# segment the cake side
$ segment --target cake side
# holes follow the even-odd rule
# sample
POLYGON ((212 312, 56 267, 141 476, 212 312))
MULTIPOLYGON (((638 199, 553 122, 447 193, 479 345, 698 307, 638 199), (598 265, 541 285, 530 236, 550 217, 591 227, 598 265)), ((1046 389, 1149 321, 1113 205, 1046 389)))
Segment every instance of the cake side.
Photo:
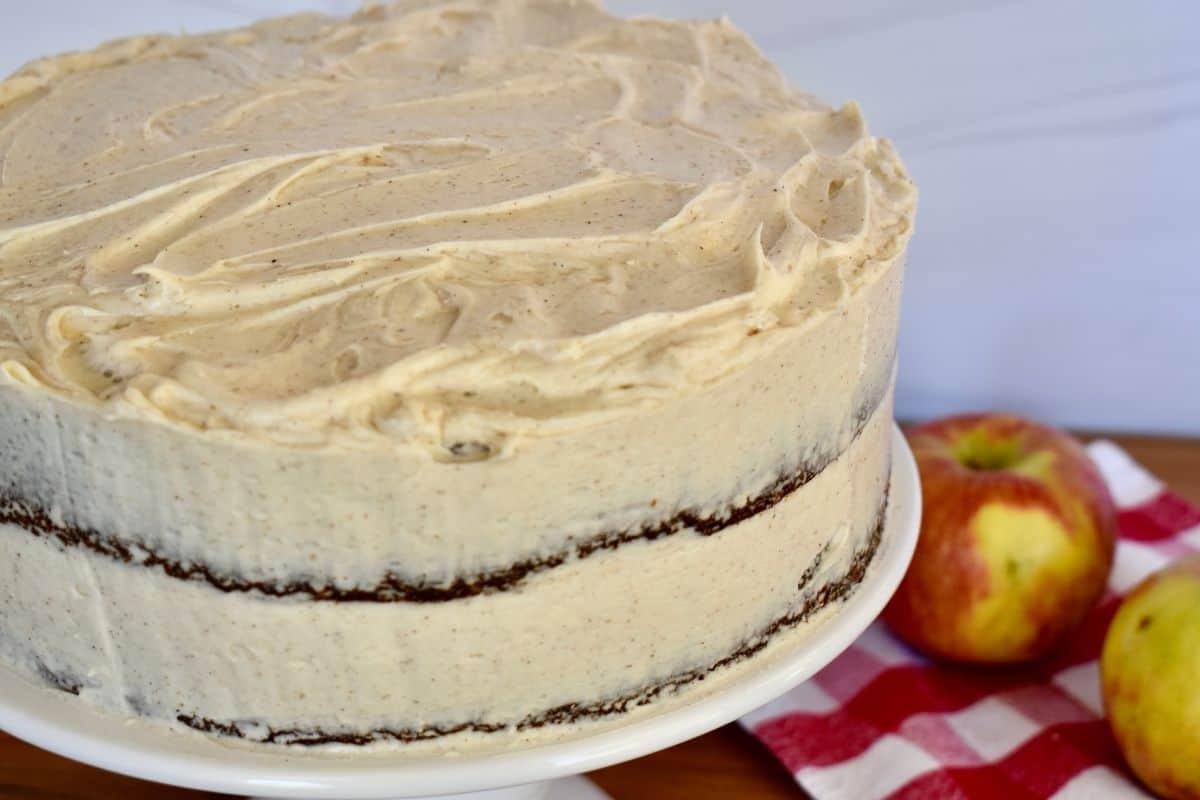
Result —
POLYGON ((415 744, 428 741, 430 747, 505 746, 563 735, 643 708, 666 709, 730 671, 749 667, 753 657, 774 641, 800 647, 814 614, 835 608, 861 580, 879 539, 887 497, 891 424, 890 395, 847 450, 811 481, 775 506, 707 537, 693 533, 635 544, 566 565, 510 591, 442 603, 316 603, 218 591, 200 583, 179 581, 0 525, 0 606, 5 614, 0 654, 30 675, 111 710, 190 726, 211 734, 275 744, 415 744))

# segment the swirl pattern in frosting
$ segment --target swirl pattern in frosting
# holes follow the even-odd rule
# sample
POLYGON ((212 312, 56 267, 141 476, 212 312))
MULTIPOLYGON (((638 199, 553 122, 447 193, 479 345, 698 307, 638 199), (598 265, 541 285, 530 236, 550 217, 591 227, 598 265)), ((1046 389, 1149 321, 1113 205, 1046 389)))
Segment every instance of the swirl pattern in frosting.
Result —
POLYGON ((587 0, 415 0, 366 8, 347 20, 303 14, 212 35, 139 37, 30 64, 0 86, 0 380, 35 387, 121 415, 299 445, 390 439, 438 450, 466 440, 498 453, 510 442, 608 418, 719 380, 813 319, 836 309, 867 275, 899 257, 911 231, 916 194, 889 142, 869 136, 854 104, 836 111, 799 92, 730 23, 617 19, 587 0))

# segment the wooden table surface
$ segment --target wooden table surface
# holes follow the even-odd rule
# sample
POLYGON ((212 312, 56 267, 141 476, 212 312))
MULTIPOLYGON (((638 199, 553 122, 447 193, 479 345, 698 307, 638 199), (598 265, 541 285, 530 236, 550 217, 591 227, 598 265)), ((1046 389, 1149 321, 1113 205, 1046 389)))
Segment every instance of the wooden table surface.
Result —
MULTIPOLYGON (((792 800, 803 797, 787 773, 748 736, 732 725, 697 739, 644 758, 593 773, 592 778, 617 800, 706 800, 710 798, 742 798, 792 800)), ((55 798, 87 798, 97 800, 196 800, 217 795, 169 788, 107 773, 54 756, 0 733, 0 800, 27 800, 55 798)), ((1200 504, 1200 440, 1133 436, 1110 436, 1181 495, 1200 504)))

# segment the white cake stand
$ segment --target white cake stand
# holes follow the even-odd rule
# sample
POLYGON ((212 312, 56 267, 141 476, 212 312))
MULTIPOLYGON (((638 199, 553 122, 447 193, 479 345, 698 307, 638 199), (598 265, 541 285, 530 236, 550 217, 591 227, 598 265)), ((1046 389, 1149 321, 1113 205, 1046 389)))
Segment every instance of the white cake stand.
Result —
POLYGON ((898 428, 894 431, 890 508, 882 542, 863 582, 836 613, 812 631, 793 652, 764 657, 764 663, 714 691, 678 708, 607 727, 595 733, 554 744, 494 754, 416 758, 384 753, 338 754, 261 750, 229 746, 195 733, 180 733, 153 723, 131 721, 95 711, 68 695, 33 685, 7 669, 0 669, 0 729, 54 753, 108 770, 171 785, 224 793, 276 798, 341 798, 345 800, 376 800, 417 797, 468 800, 591 800, 605 795, 575 775, 645 755, 708 732, 772 700, 814 674, 844 650, 879 614, 904 574, 915 547, 920 517, 920 495, 915 462, 898 428))

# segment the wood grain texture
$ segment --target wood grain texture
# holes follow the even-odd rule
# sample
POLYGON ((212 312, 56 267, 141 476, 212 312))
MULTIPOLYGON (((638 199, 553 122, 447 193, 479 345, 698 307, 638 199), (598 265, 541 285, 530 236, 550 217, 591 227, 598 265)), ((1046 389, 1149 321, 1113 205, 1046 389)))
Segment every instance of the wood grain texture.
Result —
MULTIPOLYGON (((751 800, 794 800, 804 797, 786 772, 750 737, 735 726, 729 726, 673 748, 628 763, 600 770, 592 776, 616 800, 725 800, 736 797, 751 800)), ((200 800, 218 795, 169 788, 111 774, 62 759, 0 733, 0 800, 47 800, 51 798, 79 798, 83 800, 200 800)), ((1165 438, 1141 436, 1109 436, 1183 497, 1200 504, 1200 439, 1165 438)), ((1083 434, 1085 439, 1095 438, 1095 434, 1083 434)))

